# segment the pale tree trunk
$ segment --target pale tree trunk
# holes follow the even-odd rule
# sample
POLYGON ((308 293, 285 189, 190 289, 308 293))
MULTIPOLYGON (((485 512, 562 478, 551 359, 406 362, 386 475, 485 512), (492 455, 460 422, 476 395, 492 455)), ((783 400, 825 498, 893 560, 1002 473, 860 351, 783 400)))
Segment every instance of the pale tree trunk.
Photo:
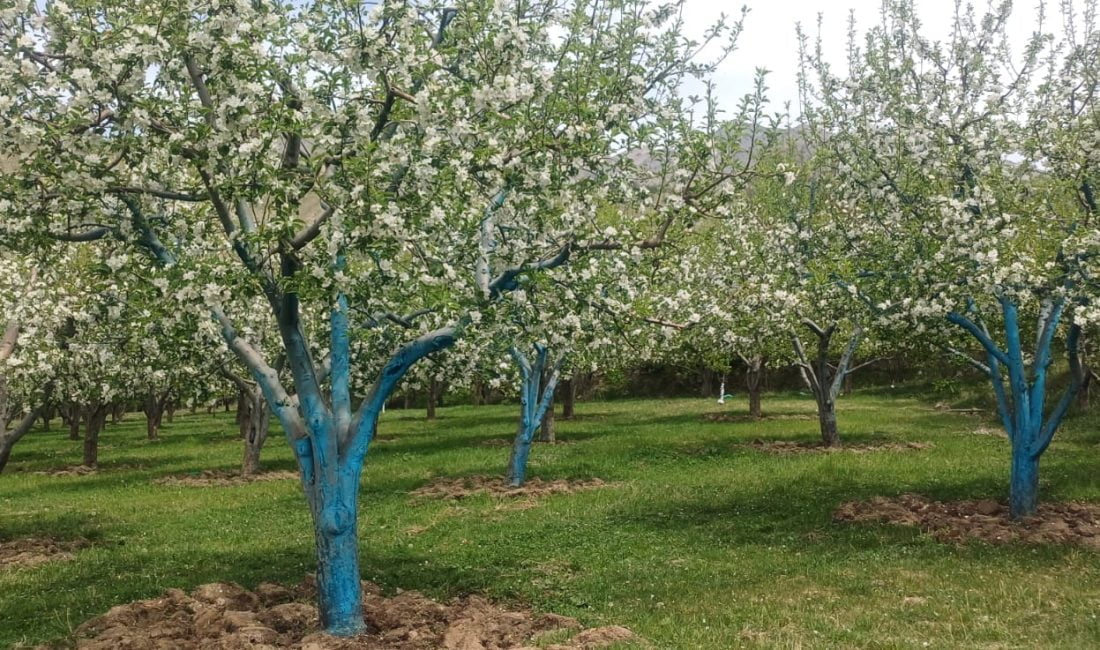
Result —
POLYGON ((243 454, 241 470, 241 476, 253 476, 261 471, 260 459, 262 449, 268 436, 271 414, 260 386, 224 368, 220 371, 236 385, 239 392, 237 402, 238 408, 236 417, 243 446, 243 454))
POLYGON ((829 346, 839 324, 835 322, 825 329, 808 319, 804 319, 801 323, 814 334, 817 340, 817 353, 811 360, 796 333, 792 332, 791 336, 802 377, 816 400, 820 432, 823 445, 830 447, 839 445, 841 441, 837 425, 836 412, 836 401, 841 393, 845 377, 856 370, 851 365, 855 352, 862 339, 863 332, 861 326, 856 325, 850 338, 840 358, 835 366, 829 363, 829 346))
MULTIPOLYGON (((6 377, 0 375, 0 473, 4 469, 10 458, 13 447, 19 440, 29 432, 40 415, 45 415, 44 399, 43 405, 31 410, 18 419, 11 397, 6 377)), ((17 322, 11 320, 6 327, 0 342, 0 365, 13 353, 19 333, 19 326, 17 322)))

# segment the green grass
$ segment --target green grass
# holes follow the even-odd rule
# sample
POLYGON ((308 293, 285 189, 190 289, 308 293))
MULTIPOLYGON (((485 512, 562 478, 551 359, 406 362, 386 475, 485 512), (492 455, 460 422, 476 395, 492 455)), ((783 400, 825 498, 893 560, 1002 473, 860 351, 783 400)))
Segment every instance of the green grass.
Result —
MULTIPOLYGON (((413 501, 407 493, 434 477, 503 472, 508 449, 478 444, 513 433, 516 406, 445 408, 436 422, 424 422, 420 411, 385 413, 380 433, 395 440, 374 445, 363 480, 360 532, 363 575, 389 589, 419 589, 438 599, 473 591, 504 601, 577 617, 587 624, 626 624, 660 648, 801 647, 921 648, 1098 647, 1100 639, 1100 553, 1072 547, 947 546, 905 527, 834 524, 830 514, 841 501, 913 491, 938 499, 1002 497, 1007 483, 1007 441, 973 431, 996 426, 991 419, 936 411, 910 394, 879 391, 841 400, 841 431, 851 443, 876 439, 934 443, 927 451, 777 456, 737 446, 757 438, 812 439, 817 433, 810 399, 797 395, 768 396, 765 411, 786 417, 757 422, 708 422, 701 416, 722 409, 744 413, 740 402, 722 408, 707 400, 629 401, 579 404, 577 420, 558 423, 559 436, 576 444, 535 447, 530 475, 545 478, 602 478, 615 484, 605 489, 541 498, 534 509, 507 508, 509 501, 480 497, 457 502, 413 501)), ((8 473, 0 477, 0 539, 29 534, 96 538, 102 545, 78 552, 76 560, 0 573, 0 646, 62 638, 76 625, 118 603, 156 595, 164 589, 230 579, 251 587, 261 581, 295 582, 313 568, 312 535, 304 502, 293 480, 214 489, 152 485, 157 476, 237 467, 240 451, 230 416, 182 416, 164 427, 162 442, 145 442, 141 418, 134 416, 104 432, 100 474, 81 477, 48 477, 31 472, 79 461, 79 446, 60 431, 32 434, 17 447, 8 473)), ((1070 418, 1042 463, 1043 498, 1100 500, 1096 457, 1100 435, 1091 416, 1070 418)), ((268 468, 293 467, 286 444, 274 434, 264 457, 268 468)))

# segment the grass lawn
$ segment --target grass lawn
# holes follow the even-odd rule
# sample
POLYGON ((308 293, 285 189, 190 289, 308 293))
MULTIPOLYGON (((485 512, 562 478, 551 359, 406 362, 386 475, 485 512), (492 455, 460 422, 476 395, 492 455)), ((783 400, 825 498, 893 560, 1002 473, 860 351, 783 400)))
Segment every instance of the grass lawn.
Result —
MULTIPOLYGON (((530 475, 546 479, 599 477, 614 485, 590 491, 541 497, 532 504, 483 496, 453 502, 411 499, 407 493, 435 477, 503 473, 509 449, 480 443, 513 435, 517 406, 443 408, 437 421, 425 422, 421 411, 384 413, 380 434, 394 439, 373 445, 363 479, 360 527, 362 574, 388 590, 417 589, 439 599, 470 592, 579 618, 587 625, 622 624, 652 641, 657 648, 804 647, 921 648, 1100 647, 1100 553, 1074 547, 948 546, 909 528, 833 523, 831 513, 841 501, 914 491, 935 499, 1002 498, 1007 490, 1008 444, 999 436, 974 433, 996 429, 993 419, 940 411, 901 392, 859 392, 840 401, 840 427, 846 441, 920 441, 934 445, 926 450, 777 455, 741 446, 755 439, 814 439, 813 400, 797 394, 766 396, 764 421, 709 422, 704 413, 745 413, 741 399, 723 407, 704 399, 578 403, 578 419, 558 422, 558 438, 575 443, 533 448, 530 475)), ((32 434, 16 447, 8 472, 0 476, 0 540, 27 535, 94 538, 100 545, 77 552, 75 560, 0 572, 0 647, 51 640, 116 604, 213 581, 235 581, 252 588, 260 581, 296 582, 313 568, 313 540, 305 504, 295 480, 206 488, 151 484, 159 476, 237 467, 241 453, 230 414, 179 416, 164 428, 161 442, 147 442, 139 415, 104 430, 97 475, 57 477, 32 472, 79 462, 79 445, 60 431, 32 434)), ((1072 417, 1042 461, 1042 498, 1100 501, 1100 432, 1093 417, 1072 417)), ((267 469, 294 467, 285 441, 273 433, 264 457, 267 469)))

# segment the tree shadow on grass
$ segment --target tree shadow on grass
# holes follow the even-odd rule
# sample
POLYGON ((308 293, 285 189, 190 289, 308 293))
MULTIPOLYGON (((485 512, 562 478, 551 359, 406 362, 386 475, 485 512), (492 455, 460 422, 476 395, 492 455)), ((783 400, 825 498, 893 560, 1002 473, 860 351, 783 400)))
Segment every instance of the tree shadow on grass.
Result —
MULTIPOLYGON (((932 546, 932 552, 985 553, 989 547, 980 543, 957 546, 927 540, 916 527, 881 524, 852 524, 833 521, 833 512, 844 502, 914 492, 936 501, 992 498, 1002 501, 1007 489, 1007 465, 1004 477, 977 477, 967 480, 900 486, 888 481, 869 482, 836 476, 794 479, 758 492, 733 491, 717 496, 667 497, 658 502, 637 500, 620 505, 610 519, 618 525, 659 531, 662 535, 698 540, 699 534, 709 537, 716 546, 781 547, 794 544, 813 557, 832 557, 863 556, 869 551, 901 545, 932 546)), ((1021 545, 1005 547, 1004 554, 1015 554, 1024 562, 1036 552, 1053 559, 1080 552, 1080 547, 1063 546, 1025 547, 1021 545)), ((1070 476, 1061 476, 1048 492, 1053 495, 1064 480, 1071 481, 1070 476)), ((1050 500, 1062 500, 1050 495, 1050 500)))

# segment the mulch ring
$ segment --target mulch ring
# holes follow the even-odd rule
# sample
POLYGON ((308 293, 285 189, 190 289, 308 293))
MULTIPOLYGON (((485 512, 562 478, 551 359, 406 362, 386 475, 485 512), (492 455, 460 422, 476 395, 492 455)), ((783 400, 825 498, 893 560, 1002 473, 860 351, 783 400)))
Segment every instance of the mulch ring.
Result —
POLYGON ((38 566, 47 562, 69 560, 73 558, 73 551, 90 546, 91 541, 81 538, 70 540, 58 540, 46 537, 27 537, 5 541, 0 541, 0 571, 5 570, 38 566))
POLYGON ((993 500, 971 500, 948 502, 931 501, 917 494, 903 494, 897 497, 877 497, 867 501, 853 501, 842 504, 833 514, 837 521, 886 523, 918 527, 940 541, 954 543, 978 540, 993 544, 1002 544, 1020 542, 1030 544, 1077 544, 1100 550, 1100 505, 1073 502, 1040 504, 1037 515, 1017 521, 1010 519, 1008 506, 993 500))
POLYGON ((755 439, 750 443, 737 446, 777 454, 832 453, 839 452, 858 453, 856 454, 881 451, 902 451, 925 450, 932 447, 932 443, 908 442, 904 443, 886 442, 876 442, 860 444, 842 444, 838 446, 826 446, 820 441, 805 442, 755 439))
POLYGON ((199 487, 244 485, 255 482, 298 479, 298 473, 293 471, 268 471, 243 477, 238 471, 207 470, 198 474, 162 477, 154 480, 153 483, 163 485, 199 487))
POLYGON ((318 612, 314 604, 316 593, 312 577, 307 577, 299 586, 288 588, 270 583, 260 584, 253 593, 233 583, 215 583, 199 586, 190 593, 171 588, 163 596, 114 607, 104 615, 84 623, 75 631, 76 646, 82 650, 113 650, 117 648, 159 648, 219 650, 294 648, 302 650, 499 650, 524 648, 531 650, 540 637, 557 642, 544 647, 553 650, 591 650, 622 642, 645 642, 624 627, 583 629, 574 618, 526 611, 509 611, 478 596, 458 597, 443 605, 411 590, 386 598, 375 584, 363 581, 364 614, 369 632, 354 638, 335 638, 320 632, 318 612))
POLYGON ((598 478, 588 479, 559 479, 550 481, 537 478, 528 478, 521 487, 510 487, 502 477, 477 475, 457 478, 439 478, 413 491, 412 496, 419 498, 461 499, 470 496, 484 494, 496 497, 540 496, 561 493, 569 493, 605 487, 610 484, 598 478))
POLYGON ((703 414, 703 419, 710 422, 757 422, 771 420, 815 420, 817 416, 813 414, 782 414, 764 415, 758 418, 745 414, 714 412, 703 414))

